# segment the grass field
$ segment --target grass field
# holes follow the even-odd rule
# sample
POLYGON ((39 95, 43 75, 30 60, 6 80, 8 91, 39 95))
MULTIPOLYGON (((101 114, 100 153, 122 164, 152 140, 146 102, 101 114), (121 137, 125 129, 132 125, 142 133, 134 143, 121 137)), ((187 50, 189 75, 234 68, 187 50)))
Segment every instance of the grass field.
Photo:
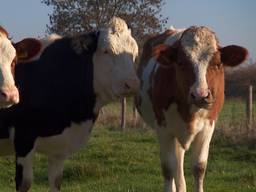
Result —
MULTIPOLYGON (((93 132, 88 144, 66 161, 64 172, 64 178, 62 188, 62 192, 151 192, 162 191, 162 178, 160 168, 159 155, 159 147, 157 143, 154 131, 147 128, 140 129, 130 128, 125 132, 120 131, 118 125, 118 119, 113 116, 119 112, 114 103, 104 111, 105 115, 111 110, 111 115, 107 118, 100 118, 93 132)), ((256 192, 256 148, 249 149, 246 144, 239 144, 215 134, 211 147, 205 182, 205 191, 210 192, 256 192)), ((2 157, 0 160, 0 192, 11 192, 15 191, 14 176, 14 157, 2 157)), ((36 155, 34 162, 34 183, 31 191, 42 192, 49 191, 47 177, 47 159, 41 155, 36 155)), ((192 191, 192 177, 190 173, 189 160, 189 150, 185 162, 185 169, 188 191, 192 191)), ((222 112, 227 114, 229 109, 227 108, 222 112)), ((221 117, 224 123, 226 116, 221 117)))

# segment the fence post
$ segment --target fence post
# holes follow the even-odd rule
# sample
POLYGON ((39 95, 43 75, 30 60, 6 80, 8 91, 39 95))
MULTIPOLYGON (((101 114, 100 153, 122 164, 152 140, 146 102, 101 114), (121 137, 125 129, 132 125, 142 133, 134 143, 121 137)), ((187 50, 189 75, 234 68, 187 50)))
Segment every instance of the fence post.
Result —
POLYGON ((124 96, 121 100, 121 127, 122 131, 125 131, 126 123, 126 99, 124 96))
POLYGON ((252 131, 253 117, 252 112, 253 114, 253 86, 250 84, 248 87, 248 95, 247 99, 246 110, 247 121, 248 133, 247 131, 249 138, 252 131))
POLYGON ((133 126, 136 127, 137 123, 138 113, 136 107, 135 100, 135 96, 133 99, 133 105, 132 109, 133 113, 133 126))

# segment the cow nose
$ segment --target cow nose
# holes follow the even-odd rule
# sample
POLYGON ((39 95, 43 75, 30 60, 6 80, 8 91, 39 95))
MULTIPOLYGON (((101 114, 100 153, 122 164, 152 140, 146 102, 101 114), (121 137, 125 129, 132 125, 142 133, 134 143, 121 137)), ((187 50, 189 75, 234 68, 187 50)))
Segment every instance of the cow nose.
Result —
POLYGON ((0 93, 3 98, 7 98, 7 94, 5 92, 1 91, 0 93))
POLYGON ((191 96, 192 100, 196 100, 196 101, 200 100, 204 100, 209 98, 211 97, 211 93, 210 89, 196 89, 196 90, 191 92, 191 96))
POLYGON ((140 82, 138 78, 134 78, 136 79, 129 79, 124 82, 124 86, 125 92, 134 93, 136 93, 138 90, 140 86, 140 82))
POLYGON ((19 103, 19 93, 16 87, 14 86, 15 87, 7 88, 2 88, 0 91, 0 96, 2 99, 3 100, 6 102, 10 103, 15 104, 19 103))

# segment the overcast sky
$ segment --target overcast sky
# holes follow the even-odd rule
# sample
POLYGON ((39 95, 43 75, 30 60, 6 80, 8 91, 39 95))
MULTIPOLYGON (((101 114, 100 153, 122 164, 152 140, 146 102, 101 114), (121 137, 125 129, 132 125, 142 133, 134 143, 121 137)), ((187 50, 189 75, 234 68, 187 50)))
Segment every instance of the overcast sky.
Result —
MULTIPOLYGON (((256 57, 256 0, 166 0, 166 4, 163 9, 163 15, 169 18, 168 26, 172 25, 177 28, 184 28, 193 25, 203 25, 208 26, 214 30, 223 46, 231 44, 236 44, 244 46, 249 49, 250 55, 255 61, 256 57)), ((48 15, 52 10, 41 2, 41 0, 1 0, 0 13, 0 24, 6 28, 15 41, 20 40, 25 37, 35 37, 44 36, 47 24, 49 23, 49 19, 48 15)))

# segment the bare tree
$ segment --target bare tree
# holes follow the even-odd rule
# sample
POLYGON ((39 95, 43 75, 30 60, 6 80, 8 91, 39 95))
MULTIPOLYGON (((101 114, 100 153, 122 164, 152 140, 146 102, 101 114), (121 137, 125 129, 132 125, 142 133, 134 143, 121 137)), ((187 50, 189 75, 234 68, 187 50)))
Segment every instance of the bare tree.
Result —
POLYGON ((50 23, 47 27, 47 33, 55 32, 61 35, 66 35, 80 33, 84 31, 88 31, 99 28, 103 24, 107 23, 112 16, 118 16, 126 20, 128 24, 133 30, 133 34, 137 40, 141 40, 144 36, 146 34, 158 33, 164 29, 167 22, 168 18, 163 17, 160 12, 161 12, 162 6, 166 3, 162 0, 42 0, 40 1, 48 6, 52 6, 54 11, 50 15, 49 13, 50 23))

